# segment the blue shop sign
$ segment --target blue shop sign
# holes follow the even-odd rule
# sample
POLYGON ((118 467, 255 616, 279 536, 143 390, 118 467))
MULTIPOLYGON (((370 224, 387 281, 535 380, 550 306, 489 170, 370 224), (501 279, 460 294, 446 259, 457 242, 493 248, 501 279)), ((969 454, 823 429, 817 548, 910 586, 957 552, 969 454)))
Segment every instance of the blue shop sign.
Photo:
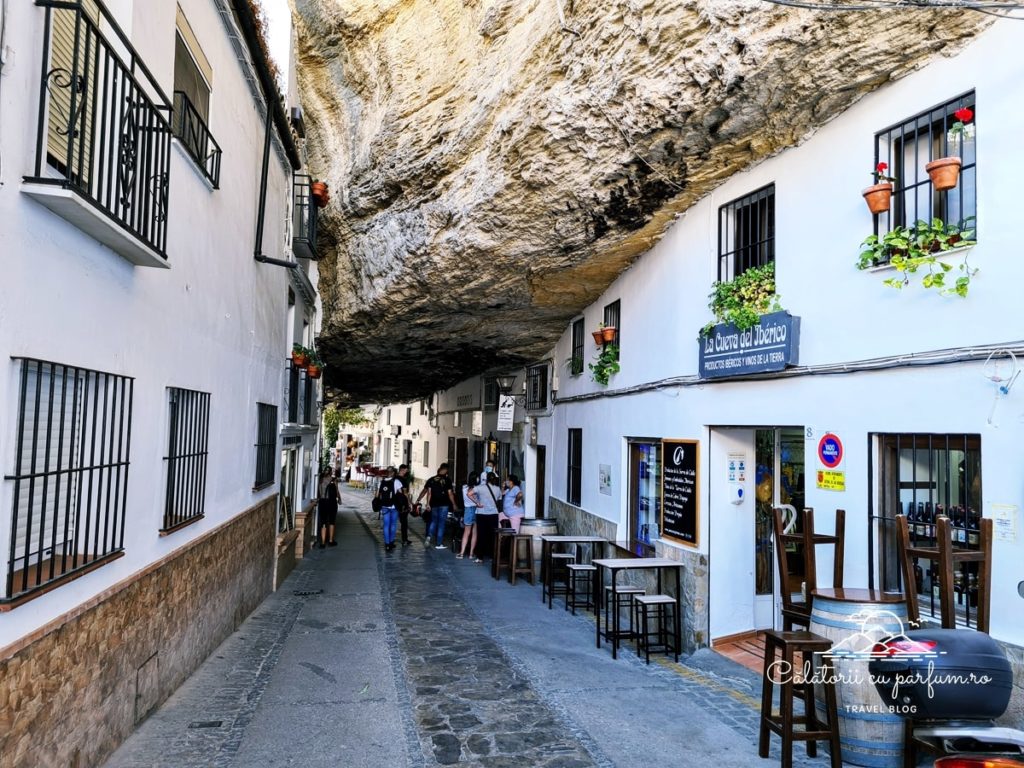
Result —
POLYGON ((775 312, 761 317, 758 325, 741 332, 733 324, 721 324, 714 327, 709 336, 700 339, 699 370, 701 378, 717 378, 766 372, 779 371, 799 363, 799 335, 800 319, 785 312, 775 312))

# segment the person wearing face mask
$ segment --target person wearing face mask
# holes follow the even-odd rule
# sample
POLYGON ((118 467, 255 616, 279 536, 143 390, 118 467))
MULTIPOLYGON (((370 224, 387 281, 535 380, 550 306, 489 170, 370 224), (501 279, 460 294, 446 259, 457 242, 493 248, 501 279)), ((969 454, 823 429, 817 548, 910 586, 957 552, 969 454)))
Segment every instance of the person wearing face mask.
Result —
MULTIPOLYGON (((483 477, 486 477, 491 474, 498 475, 495 463, 493 460, 488 460, 484 469, 483 473, 483 477)), ((500 476, 499 481, 500 483, 500 476)))

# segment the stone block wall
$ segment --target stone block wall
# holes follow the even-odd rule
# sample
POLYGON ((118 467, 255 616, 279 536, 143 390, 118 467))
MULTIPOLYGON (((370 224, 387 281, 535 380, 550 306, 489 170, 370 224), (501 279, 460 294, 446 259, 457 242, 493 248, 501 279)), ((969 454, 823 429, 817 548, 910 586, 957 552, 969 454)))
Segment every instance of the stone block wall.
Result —
MULTIPOLYGON (((276 496, 266 500, 107 591, 17 643, 0 650, 0 768, 80 768, 99 765, 157 705, 163 702, 271 591, 275 556, 276 496)), ((14 610, 32 610, 30 602, 14 610)))
MULTIPOLYGON (((689 653, 709 644, 708 627, 709 572, 707 558, 705 554, 657 541, 655 545, 655 555, 684 563, 681 579, 683 612, 683 649, 689 653)), ((611 541, 627 538, 625 533, 618 535, 619 526, 615 523, 591 514, 582 509, 555 498, 550 498, 550 516, 558 521, 559 533, 567 535, 599 536, 611 541)), ((652 572, 637 572, 621 574, 622 583, 644 587, 649 594, 655 593, 657 588, 656 574, 652 572)), ((663 583, 663 589, 668 589, 669 585, 663 583)))

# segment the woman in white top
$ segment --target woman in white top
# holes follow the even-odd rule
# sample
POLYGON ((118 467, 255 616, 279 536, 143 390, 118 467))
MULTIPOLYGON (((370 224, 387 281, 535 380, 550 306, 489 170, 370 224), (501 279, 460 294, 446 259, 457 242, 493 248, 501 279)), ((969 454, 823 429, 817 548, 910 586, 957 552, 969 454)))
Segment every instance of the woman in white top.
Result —
POLYGON ((504 491, 502 500, 503 504, 502 512, 504 516, 510 520, 512 528, 518 533, 523 518, 525 514, 522 491, 519 485, 519 479, 515 474, 510 474, 506 480, 506 487, 504 491))
POLYGON ((479 476, 479 472, 475 471, 468 476, 462 487, 464 510, 463 522, 464 530, 461 546, 457 559, 462 559, 466 556, 467 542, 469 546, 469 556, 478 563, 482 563, 481 559, 476 556, 477 532, 475 519, 477 509, 480 504, 475 485, 475 481, 479 476))
POLYGON ((478 558, 489 557, 493 554, 493 543, 494 531, 497 527, 499 514, 498 501, 501 497, 501 490, 497 475, 493 473, 482 473, 480 483, 475 490, 479 505, 475 511, 478 542, 476 550, 478 558))

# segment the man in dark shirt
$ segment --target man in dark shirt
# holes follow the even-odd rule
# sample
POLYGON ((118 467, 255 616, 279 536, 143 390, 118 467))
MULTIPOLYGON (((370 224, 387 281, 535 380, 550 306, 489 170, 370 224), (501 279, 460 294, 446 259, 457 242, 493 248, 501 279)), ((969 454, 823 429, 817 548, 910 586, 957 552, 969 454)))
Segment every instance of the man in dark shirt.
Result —
POLYGON ((409 500, 408 502, 410 485, 409 472, 409 467, 406 463, 399 466, 397 478, 403 484, 404 494, 398 497, 398 509, 401 535, 403 547, 411 544, 408 534, 408 518, 410 510, 409 500))
POLYGON ((425 544, 429 546, 433 537, 436 549, 444 549, 443 538, 445 525, 450 509, 455 506, 455 500, 452 482, 448 476, 448 463, 442 463, 439 467, 436 475, 428 480, 417 498, 417 503, 429 492, 430 496, 431 520, 425 544))

